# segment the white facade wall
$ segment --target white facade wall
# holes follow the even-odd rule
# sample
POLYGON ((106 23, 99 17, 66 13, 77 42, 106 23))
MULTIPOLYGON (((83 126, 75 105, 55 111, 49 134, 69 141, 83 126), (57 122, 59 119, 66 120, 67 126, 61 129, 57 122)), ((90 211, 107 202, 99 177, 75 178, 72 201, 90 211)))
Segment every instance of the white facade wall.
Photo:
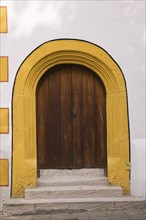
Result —
MULTIPOLYGON (((7 6, 8 20, 8 34, 0 34, 1 42, 0 56, 9 56, 9 82, 4 83, 0 83, 0 108, 9 107, 9 116, 10 130, 9 134, 0 134, 0 158, 4 158, 9 159, 9 163, 10 167, 9 171, 10 183, 9 187, 0 187, 1 199, 9 197, 11 184, 11 168, 12 146, 12 124, 11 119, 12 100, 13 86, 17 71, 24 59, 37 47, 43 43, 50 40, 64 38, 70 38, 86 40, 96 44, 105 49, 115 60, 122 69, 127 85, 129 114, 130 132, 130 136, 131 142, 133 142, 139 147, 139 143, 143 143, 143 147, 137 148, 139 149, 144 148, 144 154, 145 152, 144 140, 145 136, 145 1, 133 1, 129 0, 125 1, 68 1, 17 1, 9 0, 11 1, 1 0, 1 6, 7 6), (136 139, 141 142, 134 142, 136 139)), ((131 150, 137 158, 134 162, 139 164, 141 161, 140 155, 136 155, 131 144, 131 150)), ((144 156, 144 165, 146 162, 144 156)), ((132 195, 136 195, 134 191, 132 195)), ((143 164, 141 169, 144 169, 143 164)))
POLYGON ((134 139, 131 143, 131 195, 132 195, 136 197, 144 197, 146 200, 146 154, 145 139, 134 139))

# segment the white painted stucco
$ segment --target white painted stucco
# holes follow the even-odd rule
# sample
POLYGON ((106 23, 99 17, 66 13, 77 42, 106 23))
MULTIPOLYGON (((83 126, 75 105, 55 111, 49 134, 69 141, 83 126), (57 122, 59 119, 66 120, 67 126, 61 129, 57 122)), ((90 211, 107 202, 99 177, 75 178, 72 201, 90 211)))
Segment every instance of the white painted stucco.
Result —
POLYGON ((131 195, 137 197, 145 197, 146 200, 146 140, 144 139, 136 139, 132 141, 131 146, 131 195))
MULTIPOLYGON (((27 1, 1 0, 1 6, 7 6, 8 18, 8 34, 0 34, 1 42, 0 56, 9 56, 9 82, 5 83, 0 83, 0 107, 8 107, 10 112, 10 134, 0 135, 0 157, 9 159, 10 167, 10 184, 11 182, 11 157, 12 141, 11 120, 12 96, 14 80, 19 67, 25 58, 37 47, 41 44, 52 39, 69 38, 81 39, 89 41, 98 45, 105 49, 116 61, 122 69, 127 84, 128 100, 129 113, 130 133, 131 142, 135 144, 134 140, 136 139, 143 143, 142 139, 145 139, 145 1, 133 1, 129 0, 125 1, 113 1, 111 0, 103 1, 35 1, 27 1)), ((143 147, 139 147, 140 153, 136 155, 133 149, 135 145, 131 145, 132 151, 136 159, 131 162, 139 163, 143 147)), ((10 185, 9 187, 2 187, 0 190, 2 197, 0 198, 8 197, 10 189, 10 185)))

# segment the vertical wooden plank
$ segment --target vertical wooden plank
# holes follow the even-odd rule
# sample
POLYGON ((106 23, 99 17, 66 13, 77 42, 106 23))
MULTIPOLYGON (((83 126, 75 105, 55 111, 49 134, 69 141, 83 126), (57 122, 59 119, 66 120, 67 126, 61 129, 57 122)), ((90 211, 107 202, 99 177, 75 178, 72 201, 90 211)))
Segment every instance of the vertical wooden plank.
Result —
POLYGON ((45 78, 40 84, 40 88, 38 90, 38 100, 37 104, 38 112, 38 118, 37 122, 38 126, 38 152, 39 164, 39 168, 60 168, 60 105, 59 84, 59 72, 60 71, 56 70, 52 72, 48 72, 48 74, 45 78))
POLYGON ((106 167, 106 92, 104 86, 102 82, 99 78, 95 77, 95 135, 96 139, 95 140, 95 147, 96 153, 98 160, 97 159, 97 164, 99 168, 103 168, 106 167))
POLYGON ((60 134, 60 81, 59 71, 58 69, 49 74, 48 83, 49 84, 48 89, 48 95, 47 100, 44 93, 44 96, 47 103, 48 101, 48 108, 46 112, 47 116, 47 125, 46 129, 47 133, 46 132, 47 145, 47 149, 45 159, 46 157, 47 164, 47 168, 60 168, 61 163, 60 162, 60 156, 61 152, 60 143, 61 139, 60 134))
POLYGON ((95 137, 94 118, 94 78, 90 71, 84 68, 83 71, 83 127, 82 132, 83 130, 82 136, 83 140, 84 152, 84 164, 86 168, 97 167, 96 165, 95 167, 95 162, 93 158, 95 158, 95 137))
POLYGON ((84 153, 82 141, 82 132, 84 132, 82 129, 82 110, 83 106, 82 105, 83 91, 82 72, 82 68, 81 66, 73 65, 72 68, 72 101, 73 127, 73 167, 77 169, 78 168, 83 168, 84 166, 84 153))
POLYGON ((46 131, 45 131, 47 123, 46 116, 46 112, 48 108, 48 104, 44 98, 44 97, 47 97, 48 100, 48 80, 47 80, 43 78, 39 83, 37 90, 37 143, 38 147, 37 149, 38 165, 38 169, 45 168, 46 164, 45 163, 45 157, 47 144, 46 135, 46 131), (45 96, 44 95, 45 93, 45 96))
POLYGON ((61 109, 61 152, 61 168, 72 168, 72 105, 71 78, 71 66, 67 65, 64 66, 60 68, 60 91, 61 109))

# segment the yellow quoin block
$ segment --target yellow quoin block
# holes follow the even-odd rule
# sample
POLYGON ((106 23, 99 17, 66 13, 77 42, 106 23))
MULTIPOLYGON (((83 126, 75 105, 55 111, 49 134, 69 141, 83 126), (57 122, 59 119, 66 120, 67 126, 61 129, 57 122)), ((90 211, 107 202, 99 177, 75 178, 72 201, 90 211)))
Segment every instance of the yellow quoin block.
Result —
POLYGON ((7 29, 7 7, 3 6, 0 6, 0 33, 7 33, 8 32, 7 29))
POLYGON ((2 57, 0 57, 0 82, 8 82, 8 57, 4 56, 2 57))
POLYGON ((7 108, 0 108, 0 133, 3 134, 8 134, 9 132, 9 109, 7 108))
POLYGON ((9 184, 9 169, 8 160, 6 159, 0 159, 0 186, 8 186, 9 184))

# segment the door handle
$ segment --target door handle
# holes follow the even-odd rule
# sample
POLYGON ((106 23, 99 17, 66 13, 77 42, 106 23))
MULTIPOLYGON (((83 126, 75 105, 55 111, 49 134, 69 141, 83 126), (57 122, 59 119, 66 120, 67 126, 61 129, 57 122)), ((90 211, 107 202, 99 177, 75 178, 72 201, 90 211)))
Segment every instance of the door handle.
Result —
POLYGON ((73 112, 73 118, 76 118, 77 116, 77 114, 74 110, 73 112))

